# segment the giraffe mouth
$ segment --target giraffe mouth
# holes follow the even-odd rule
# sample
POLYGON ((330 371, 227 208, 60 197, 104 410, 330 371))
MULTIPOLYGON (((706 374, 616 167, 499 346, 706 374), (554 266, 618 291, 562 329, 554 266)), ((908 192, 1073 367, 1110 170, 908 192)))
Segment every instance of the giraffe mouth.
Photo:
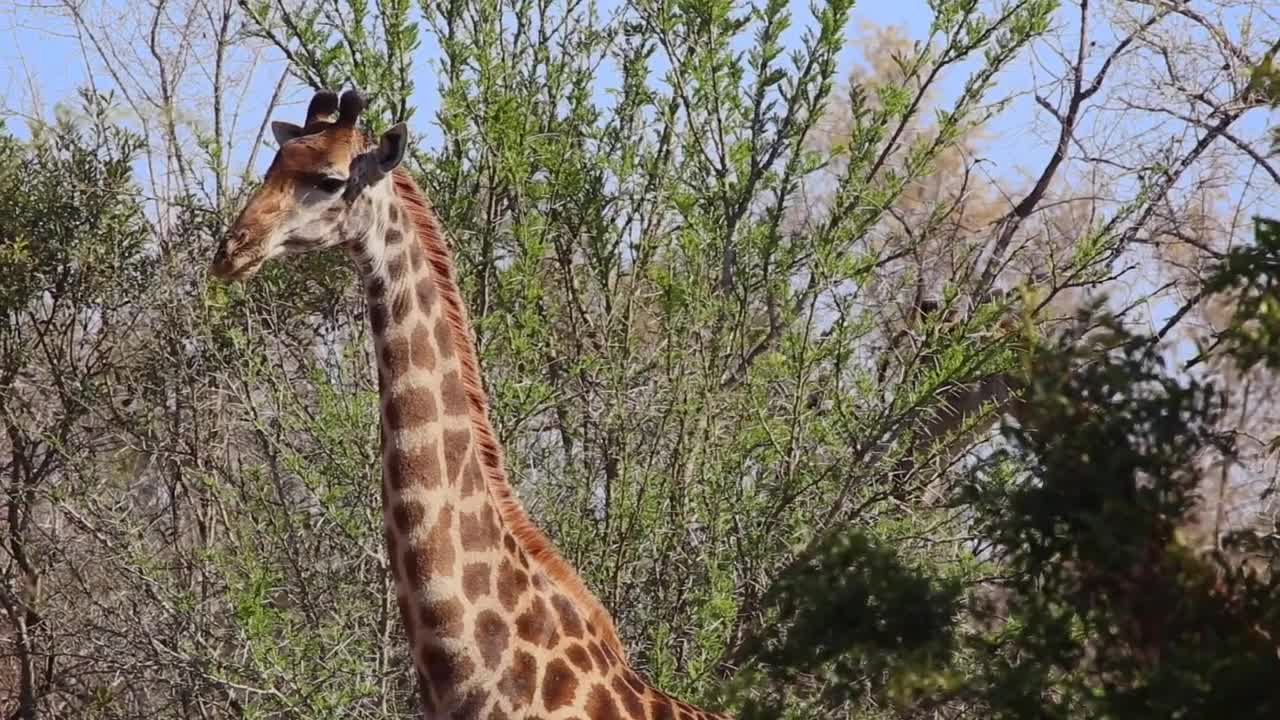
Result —
POLYGON ((210 267, 210 274, 221 280, 231 282, 242 282, 255 275, 265 262, 265 256, 260 256, 252 259, 248 262, 239 262, 235 259, 224 257, 222 253, 218 253, 210 267))

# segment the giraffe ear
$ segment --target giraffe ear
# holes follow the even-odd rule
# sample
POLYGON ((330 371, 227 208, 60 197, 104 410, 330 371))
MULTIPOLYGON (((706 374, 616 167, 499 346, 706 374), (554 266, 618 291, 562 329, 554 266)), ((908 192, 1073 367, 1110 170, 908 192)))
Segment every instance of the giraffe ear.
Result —
POLYGON ((379 169, 385 174, 389 174, 403 161, 408 141, 408 133, 405 124, 401 122, 388 129, 381 137, 376 154, 379 169))
POLYGON ((273 121, 271 124, 273 135, 278 145, 282 146, 288 141, 303 135, 303 128, 292 123, 281 121, 273 121))

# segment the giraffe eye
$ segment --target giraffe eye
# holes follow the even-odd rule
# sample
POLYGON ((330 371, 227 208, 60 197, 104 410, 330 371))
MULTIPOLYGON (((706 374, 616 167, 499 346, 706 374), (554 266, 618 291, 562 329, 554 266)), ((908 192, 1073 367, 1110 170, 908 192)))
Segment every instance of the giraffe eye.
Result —
POLYGON ((342 178, 330 177, 325 177, 317 180, 316 185, 323 192, 332 194, 337 192, 345 186, 346 180, 342 178))

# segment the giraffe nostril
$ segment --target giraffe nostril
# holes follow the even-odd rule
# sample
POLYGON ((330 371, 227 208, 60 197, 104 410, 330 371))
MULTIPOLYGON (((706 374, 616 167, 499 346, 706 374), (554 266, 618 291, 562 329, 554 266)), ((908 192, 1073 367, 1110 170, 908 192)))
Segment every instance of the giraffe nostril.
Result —
POLYGON ((211 265, 211 270, 215 276, 227 277, 236 270, 234 259, 243 251, 247 237, 247 232, 242 229, 230 231, 225 235, 214 256, 211 265))
POLYGON ((235 256, 242 251, 247 239, 247 231, 243 230, 237 230, 228 233, 224 238, 220 245, 215 258, 215 262, 220 262, 235 256))

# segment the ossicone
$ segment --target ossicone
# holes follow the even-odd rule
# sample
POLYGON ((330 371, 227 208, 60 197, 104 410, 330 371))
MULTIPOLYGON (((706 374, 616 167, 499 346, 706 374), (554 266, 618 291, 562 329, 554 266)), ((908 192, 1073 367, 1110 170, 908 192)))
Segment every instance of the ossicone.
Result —
POLYGON ((354 126, 367 105, 364 95, 358 90, 353 88, 346 91, 342 94, 339 106, 338 118, 335 123, 337 126, 350 128, 354 126))
POLYGON ((304 125, 308 127, 318 122, 331 122, 333 114, 339 109, 339 98, 337 93, 331 90, 323 89, 317 92, 310 102, 306 114, 304 125))

